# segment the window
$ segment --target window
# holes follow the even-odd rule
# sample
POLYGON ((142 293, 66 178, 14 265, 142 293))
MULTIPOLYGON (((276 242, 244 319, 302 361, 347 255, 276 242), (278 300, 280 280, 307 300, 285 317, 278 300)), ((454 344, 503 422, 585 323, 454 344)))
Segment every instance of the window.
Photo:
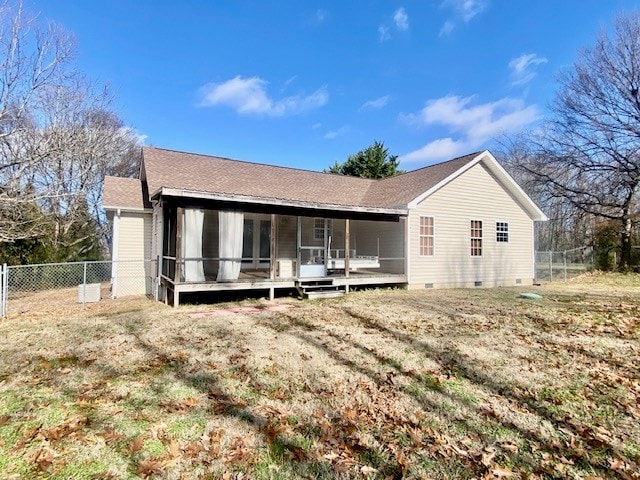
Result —
MULTIPOLYGON (((324 241, 324 235, 325 219, 321 218, 314 218, 314 240, 319 240, 324 241)), ((327 235, 330 236, 332 235, 332 224, 331 220, 327 220, 327 235)))
POLYGON ((315 218, 317 219, 314 219, 314 239, 317 240, 324 240, 324 219, 319 218, 315 218))
POLYGON ((420 218, 420 230, 419 234, 420 242, 420 256, 434 256, 434 217, 422 216, 420 218))
POLYGON ((507 222, 496 222, 496 242, 505 243, 509 241, 509 226, 507 222))
POLYGON ((482 256, 482 221, 478 220, 471 220, 470 225, 471 251, 470 249, 471 256, 475 257, 482 256))

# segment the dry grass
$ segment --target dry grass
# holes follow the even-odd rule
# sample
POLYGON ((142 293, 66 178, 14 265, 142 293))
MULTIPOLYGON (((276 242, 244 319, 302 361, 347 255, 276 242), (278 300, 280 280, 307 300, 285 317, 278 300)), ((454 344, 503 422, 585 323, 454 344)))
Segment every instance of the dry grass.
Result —
MULTIPOLYGON (((544 295, 542 302, 517 298, 522 289, 357 292, 336 300, 297 302, 294 309, 202 317, 193 315, 223 306, 189 306, 173 309, 140 299, 105 301, 82 308, 56 309, 46 315, 21 314, 0 322, 0 478, 443 478, 640 478, 640 280, 639 276, 589 275, 565 284, 550 285, 535 291, 544 295)), ((242 305, 262 305, 263 301, 246 301, 242 305)))

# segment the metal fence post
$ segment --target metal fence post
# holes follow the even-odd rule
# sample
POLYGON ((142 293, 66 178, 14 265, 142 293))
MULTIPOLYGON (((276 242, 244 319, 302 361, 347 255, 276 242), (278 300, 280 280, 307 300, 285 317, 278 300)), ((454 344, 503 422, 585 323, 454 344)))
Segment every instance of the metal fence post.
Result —
POLYGON ((563 259, 564 277, 564 281, 566 284, 567 278, 567 250, 563 251, 563 259))
POLYGON ((84 261, 83 264, 83 307, 85 307, 86 299, 86 295, 87 275, 87 261, 84 261))
POLYGON ((8 268, 5 262, 0 269, 0 317, 6 317, 6 311, 7 291, 6 293, 8 283, 6 279, 8 272, 8 268))
POLYGON ((550 251, 549 254, 549 267, 550 281, 554 280, 553 279, 553 251, 550 251))

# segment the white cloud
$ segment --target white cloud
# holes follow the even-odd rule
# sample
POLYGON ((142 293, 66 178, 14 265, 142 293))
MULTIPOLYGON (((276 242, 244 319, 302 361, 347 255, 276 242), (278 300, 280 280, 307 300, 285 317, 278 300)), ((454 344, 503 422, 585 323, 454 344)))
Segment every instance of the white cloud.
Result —
POLYGON ((439 33, 440 37, 444 36, 448 36, 453 30, 455 28, 455 24, 453 21, 449 20, 443 24, 439 33))
POLYGON ((452 32, 456 25, 456 20, 460 20, 467 23, 488 7, 488 0, 445 0, 441 3, 441 7, 452 8, 454 12, 453 17, 447 20, 440 29, 439 36, 447 36, 452 32))
POLYGON ((314 130, 316 130, 322 127, 322 123, 318 122, 314 124, 313 124, 311 128, 314 130))
POLYGON ((319 23, 323 23, 327 16, 327 14, 326 10, 322 9, 317 9, 315 14, 315 18, 318 24, 319 23))
POLYGON ((446 159, 450 159, 470 153, 469 148, 473 148, 463 141, 457 141, 448 137, 446 138, 438 139, 429 143, 421 148, 404 155, 399 156, 399 161, 403 163, 418 162, 425 162, 446 159))
POLYGON ((469 149, 476 149, 500 134, 518 130, 536 121, 539 117, 538 107, 534 105, 526 105, 522 100, 511 98, 505 98, 484 104, 472 105, 474 97, 462 97, 450 95, 437 99, 429 100, 421 111, 415 114, 404 115, 402 118, 409 123, 417 125, 442 125, 452 133, 458 133, 459 139, 453 139, 449 137, 436 140, 415 151, 408 153, 400 158, 405 161, 436 160, 456 156, 462 153, 469 153, 469 149))
POLYGON ((536 68, 540 65, 548 62, 547 58, 539 56, 535 54, 525 54, 513 59, 509 63, 509 67, 511 71, 511 81, 512 85, 523 85, 531 81, 536 76, 536 68))
POLYGON ((397 29, 401 31, 406 31, 409 27, 409 19, 404 8, 401 7, 395 11, 393 17, 394 22, 397 29))
POLYGON ((387 95, 371 100, 365 101, 360 108, 361 110, 366 109, 378 109, 382 108, 387 105, 390 97, 389 95, 387 95))
MULTIPOLYGON (((409 18, 403 6, 396 10, 392 16, 393 24, 398 31, 407 31, 409 28, 409 18)), ((392 36, 390 31, 390 27, 385 24, 381 24, 378 28, 378 37, 380 42, 384 42, 389 40, 392 36)))
POLYGON ((328 131, 324 136, 325 139, 333 139, 339 136, 341 136, 345 134, 349 131, 349 127, 348 126, 344 126, 336 130, 328 131))
POLYGON ((380 42, 384 42, 390 39, 391 37, 390 33, 389 32, 389 28, 385 25, 380 25, 378 28, 378 32, 379 40, 380 42))
POLYGON ((329 96, 325 87, 319 89, 307 96, 299 95, 291 96, 276 100, 269 97, 266 91, 267 82, 259 77, 244 78, 239 75, 227 81, 220 83, 210 83, 201 88, 203 98, 200 105, 206 107, 224 105, 235 109, 238 114, 261 114, 276 117, 299 114, 325 105, 328 101, 329 96))
POLYGON ((284 82, 283 87, 279 90, 282 92, 283 92, 296 80, 298 76, 297 75, 293 75, 284 82))
POLYGON ((486 0, 448 0, 448 3, 452 5, 465 22, 469 22, 475 16, 480 13, 486 8, 487 4, 486 0))

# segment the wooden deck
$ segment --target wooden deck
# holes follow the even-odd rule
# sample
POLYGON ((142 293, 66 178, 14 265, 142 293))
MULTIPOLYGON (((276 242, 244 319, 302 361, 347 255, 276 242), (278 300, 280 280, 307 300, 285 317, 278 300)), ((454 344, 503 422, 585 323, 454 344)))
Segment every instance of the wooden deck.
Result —
MULTIPOLYGON (((167 285, 173 292, 173 305, 178 307, 180 294, 185 293, 230 291, 249 290, 267 290, 271 299, 275 297, 275 291, 279 289, 295 289, 299 281, 308 279, 294 277, 270 279, 268 271, 255 271, 249 272, 243 271, 237 280, 226 282, 218 282, 214 280, 210 280, 203 282, 185 282, 167 285)), ((342 287, 348 292, 349 288, 353 286, 370 286, 401 285, 407 283, 407 276, 403 274, 392 274, 376 272, 359 271, 350 273, 348 277, 343 274, 331 274, 321 278, 332 280, 334 285, 342 287)), ((168 281, 164 277, 163 282, 168 281)))

